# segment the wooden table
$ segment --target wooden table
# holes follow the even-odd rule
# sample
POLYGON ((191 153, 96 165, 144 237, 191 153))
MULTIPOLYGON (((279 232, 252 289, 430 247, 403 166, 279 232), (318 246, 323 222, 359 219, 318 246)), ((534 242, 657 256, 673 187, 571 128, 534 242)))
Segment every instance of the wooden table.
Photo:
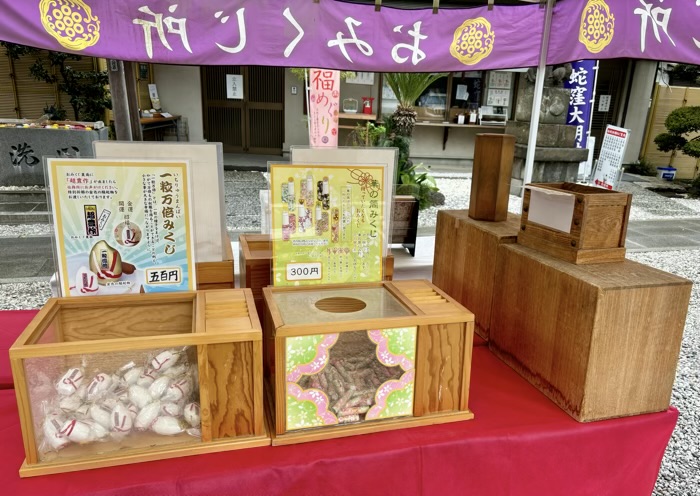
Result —
MULTIPOLYGON (((263 494, 267 495, 314 494, 353 495, 361 488, 369 488, 366 494, 477 494, 503 496, 651 494, 658 473, 660 461, 677 420, 678 411, 672 408, 664 412, 583 424, 576 422, 489 352, 485 346, 475 346, 473 353, 470 399, 476 418, 469 421, 372 434, 286 447, 263 447, 26 479, 20 479, 17 472, 24 457, 14 390, 0 390, 0 444, 3 448, 3 462, 0 466, 0 479, 6 494, 40 495, 125 494, 263 494)), ((36 312, 0 311, 0 347, 0 364, 9 369, 7 348, 36 312)))
POLYGON ((153 131, 156 137, 156 141, 162 141, 163 136, 162 131, 164 129, 168 129, 175 128, 176 141, 180 141, 179 124, 181 117, 180 115, 173 115, 169 117, 144 117, 140 118, 142 132, 153 131))

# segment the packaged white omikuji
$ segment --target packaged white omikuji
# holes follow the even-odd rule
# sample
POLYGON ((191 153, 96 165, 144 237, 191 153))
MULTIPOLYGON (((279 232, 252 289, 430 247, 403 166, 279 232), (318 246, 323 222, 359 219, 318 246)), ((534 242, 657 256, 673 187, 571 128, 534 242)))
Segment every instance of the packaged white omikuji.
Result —
POLYGON ((188 435, 201 437, 197 384, 197 364, 190 362, 186 348, 154 350, 146 354, 136 353, 140 358, 112 365, 109 360, 99 360, 96 355, 84 356, 80 365, 62 369, 51 379, 45 371, 34 386, 34 392, 42 395, 39 452, 44 456, 72 445, 84 445, 109 441, 126 444, 131 437, 153 434, 164 436, 188 435))

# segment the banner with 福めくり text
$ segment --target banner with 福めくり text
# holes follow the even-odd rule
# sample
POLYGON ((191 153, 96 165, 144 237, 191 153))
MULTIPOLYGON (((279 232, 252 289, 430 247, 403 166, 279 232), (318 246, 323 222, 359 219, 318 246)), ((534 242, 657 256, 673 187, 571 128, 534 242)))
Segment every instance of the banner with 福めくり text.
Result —
POLYGON ((309 130, 310 146, 315 147, 337 147, 338 139, 339 99, 340 72, 333 70, 309 69, 309 130))
POLYGON ((195 290, 194 240, 191 223, 189 161, 106 160, 67 159, 47 159, 55 233, 57 262, 62 296, 79 296, 195 290))

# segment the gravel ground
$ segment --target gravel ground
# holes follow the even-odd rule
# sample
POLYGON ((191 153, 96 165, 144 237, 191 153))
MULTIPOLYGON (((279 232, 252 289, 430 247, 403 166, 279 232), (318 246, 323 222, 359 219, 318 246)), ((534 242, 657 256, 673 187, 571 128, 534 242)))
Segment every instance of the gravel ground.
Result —
POLYGON ((692 280, 693 286, 672 397, 672 404, 677 407, 680 413, 678 422, 664 456, 654 492, 655 496, 696 495, 700 494, 700 263, 700 249, 679 251, 627 253, 628 258, 692 280))
POLYGON ((38 309, 42 307, 47 299, 51 297, 51 292, 48 279, 47 281, 20 283, 0 283, 0 310, 38 309))
MULTIPOLYGON (((680 416, 663 460, 654 492, 654 496, 700 495, 700 263, 700 250, 628 253, 628 258, 691 279, 694 283, 671 403, 680 410, 680 416)), ((260 229, 260 207, 258 191, 267 188, 266 174, 255 172, 225 171, 225 192, 227 208, 227 227, 233 231, 253 231, 260 229)), ((623 182, 620 189, 634 194, 631 220, 700 217, 700 200, 666 198, 648 190, 649 183, 623 182)), ((48 282, 0 283, 0 309, 29 309, 41 307, 50 294, 48 282)), ((446 197, 446 204, 439 209, 468 209, 471 184, 470 174, 452 173, 435 173, 437 184, 446 197)), ((18 226, 0 226, 0 236, 19 236, 51 233, 49 224, 18 226)), ((438 208, 431 208, 420 213, 419 225, 425 231, 435 227, 438 208)), ((511 195, 509 203, 509 212, 520 213, 521 199, 511 195)))
POLYGON ((46 223, 44 224, 29 224, 7 225, 0 225, 0 237, 16 237, 39 236, 53 236, 53 232, 51 224, 46 223))

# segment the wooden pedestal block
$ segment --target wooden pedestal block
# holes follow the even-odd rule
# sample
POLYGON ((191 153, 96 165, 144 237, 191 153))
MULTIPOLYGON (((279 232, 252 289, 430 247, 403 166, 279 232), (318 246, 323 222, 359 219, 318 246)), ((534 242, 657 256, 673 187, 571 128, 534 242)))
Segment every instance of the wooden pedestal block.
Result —
POLYGON ((632 199, 632 195, 579 184, 566 183, 534 183, 530 185, 538 192, 536 197, 543 207, 536 209, 532 190, 526 188, 523 200, 523 208, 518 243, 541 251, 563 260, 577 264, 590 264, 608 262, 619 262, 625 259, 625 240, 632 199), (573 214, 570 220, 566 218, 566 231, 541 224, 547 221, 547 213, 560 210, 558 204, 549 202, 547 196, 561 198, 562 194, 573 196, 573 214), (539 218, 532 213, 539 209, 539 218))
POLYGON ((494 287, 497 282, 495 278, 497 249, 501 243, 516 243, 521 216, 510 214, 506 222, 490 222, 471 219, 467 210, 442 210, 438 212, 432 282, 475 314, 475 332, 484 339, 488 341, 491 322, 491 311, 494 287))
POLYGON ((507 217, 512 167, 514 155, 515 137, 511 135, 481 133, 476 135, 473 171, 469 210, 469 217, 477 220, 494 221, 505 221, 507 217))
POLYGON ((198 290, 226 289, 231 289, 235 288, 235 279, 233 255, 229 237, 226 234, 225 239, 224 250, 225 256, 223 261, 219 262, 204 262, 196 263, 197 287, 198 290))
POLYGON ((473 314, 428 282, 419 280, 359 284, 264 288, 266 311, 264 325, 265 368, 275 427, 274 445, 297 443, 417 426, 471 419, 473 415, 468 406, 473 334, 473 314))
MULTIPOLYGON (((271 284, 271 275, 272 249, 270 236, 266 234, 243 234, 239 236, 240 252, 239 264, 240 268, 240 287, 251 288, 259 317, 262 319, 264 307, 262 289, 271 284)), ((393 280, 394 257, 390 254, 385 259, 385 271, 384 280, 393 280)))
POLYGON ((250 290, 226 290, 49 299, 9 350, 26 458, 20 470, 22 477, 81 470, 258 446, 270 445, 270 441, 264 421, 263 399, 262 333, 250 290), (200 404, 199 421, 188 416, 182 410, 197 411, 192 402, 200 404), (157 380, 164 388, 149 388, 157 380), (201 432, 187 431, 194 424, 201 432))
POLYGON ((692 283, 685 279, 628 260, 617 263, 577 266, 525 247, 511 244, 499 247, 490 338, 490 349, 574 418, 583 422, 666 410, 669 405, 692 283))

